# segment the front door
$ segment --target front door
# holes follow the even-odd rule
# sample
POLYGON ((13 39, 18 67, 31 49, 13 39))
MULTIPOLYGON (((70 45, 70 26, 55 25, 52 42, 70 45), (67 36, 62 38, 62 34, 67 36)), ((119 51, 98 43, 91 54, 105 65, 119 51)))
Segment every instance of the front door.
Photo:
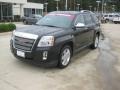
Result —
MULTIPOLYGON (((74 32, 75 40, 75 48, 77 49, 83 47, 85 43, 85 36, 86 34, 85 27, 81 28, 76 28, 74 32)), ((75 25, 79 23, 81 23, 85 24, 83 15, 82 14, 77 16, 75 21, 74 24, 75 25)))

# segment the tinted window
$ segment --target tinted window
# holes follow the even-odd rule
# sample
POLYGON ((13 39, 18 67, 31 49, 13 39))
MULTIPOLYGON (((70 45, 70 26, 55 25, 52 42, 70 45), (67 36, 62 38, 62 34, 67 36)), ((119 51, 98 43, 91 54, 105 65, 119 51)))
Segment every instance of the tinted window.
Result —
POLYGON ((85 14, 84 16, 85 20, 85 24, 88 25, 90 25, 94 23, 90 14, 85 14))
POLYGON ((119 17, 119 15, 115 15, 115 17, 119 17))
POLYGON ((109 17, 113 17, 113 15, 109 15, 109 17))
POLYGON ((94 23, 98 23, 99 21, 96 15, 93 14, 92 17, 94 21, 94 23))
POLYGON ((38 22, 37 24, 40 25, 47 26, 51 26, 62 27, 67 28, 71 26, 72 22, 74 19, 74 15, 71 15, 67 14, 69 15, 65 14, 49 14, 44 17, 39 21, 38 22))
POLYGON ((83 15, 78 15, 75 21, 75 25, 79 23, 85 23, 84 20, 84 19, 83 15))
POLYGON ((104 15, 104 17, 108 17, 108 15, 104 15))

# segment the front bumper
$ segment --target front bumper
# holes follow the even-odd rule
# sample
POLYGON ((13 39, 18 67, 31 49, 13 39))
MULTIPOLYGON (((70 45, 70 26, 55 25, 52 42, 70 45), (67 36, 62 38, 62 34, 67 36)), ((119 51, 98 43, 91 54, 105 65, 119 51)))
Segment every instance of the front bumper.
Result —
POLYGON ((37 48, 31 51, 32 52, 28 52, 22 51, 25 53, 25 57, 24 58, 17 55, 17 53, 18 49, 14 48, 12 40, 11 39, 10 45, 11 51, 14 56, 19 59, 23 61, 32 62, 30 63, 43 66, 47 67, 45 66, 56 66, 58 63, 59 57, 59 53, 60 51, 59 46, 57 46, 46 48, 37 48), (46 52, 47 52, 47 59, 44 59, 43 56, 44 56, 43 53, 46 52))

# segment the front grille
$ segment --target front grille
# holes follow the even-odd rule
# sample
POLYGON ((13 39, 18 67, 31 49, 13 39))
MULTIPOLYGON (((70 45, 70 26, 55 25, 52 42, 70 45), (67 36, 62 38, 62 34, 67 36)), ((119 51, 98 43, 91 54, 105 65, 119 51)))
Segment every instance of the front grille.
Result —
POLYGON ((34 39, 30 39, 16 36, 14 38, 14 46, 17 50, 18 49, 26 51, 31 51, 34 43, 36 41, 34 39))

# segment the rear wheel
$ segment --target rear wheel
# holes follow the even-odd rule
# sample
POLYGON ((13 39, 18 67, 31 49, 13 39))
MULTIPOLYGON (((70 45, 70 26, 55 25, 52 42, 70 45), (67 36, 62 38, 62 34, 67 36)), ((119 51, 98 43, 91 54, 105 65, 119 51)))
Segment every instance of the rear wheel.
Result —
POLYGON ((94 49, 98 48, 99 42, 99 35, 97 34, 94 39, 94 41, 92 45, 91 46, 92 49, 94 49))
POLYGON ((61 53, 60 54, 58 67, 60 68, 64 68, 67 67, 70 62, 72 54, 72 50, 70 46, 67 45, 65 46, 61 49, 61 53))
POLYGON ((114 21, 114 24, 116 24, 118 23, 114 21))

